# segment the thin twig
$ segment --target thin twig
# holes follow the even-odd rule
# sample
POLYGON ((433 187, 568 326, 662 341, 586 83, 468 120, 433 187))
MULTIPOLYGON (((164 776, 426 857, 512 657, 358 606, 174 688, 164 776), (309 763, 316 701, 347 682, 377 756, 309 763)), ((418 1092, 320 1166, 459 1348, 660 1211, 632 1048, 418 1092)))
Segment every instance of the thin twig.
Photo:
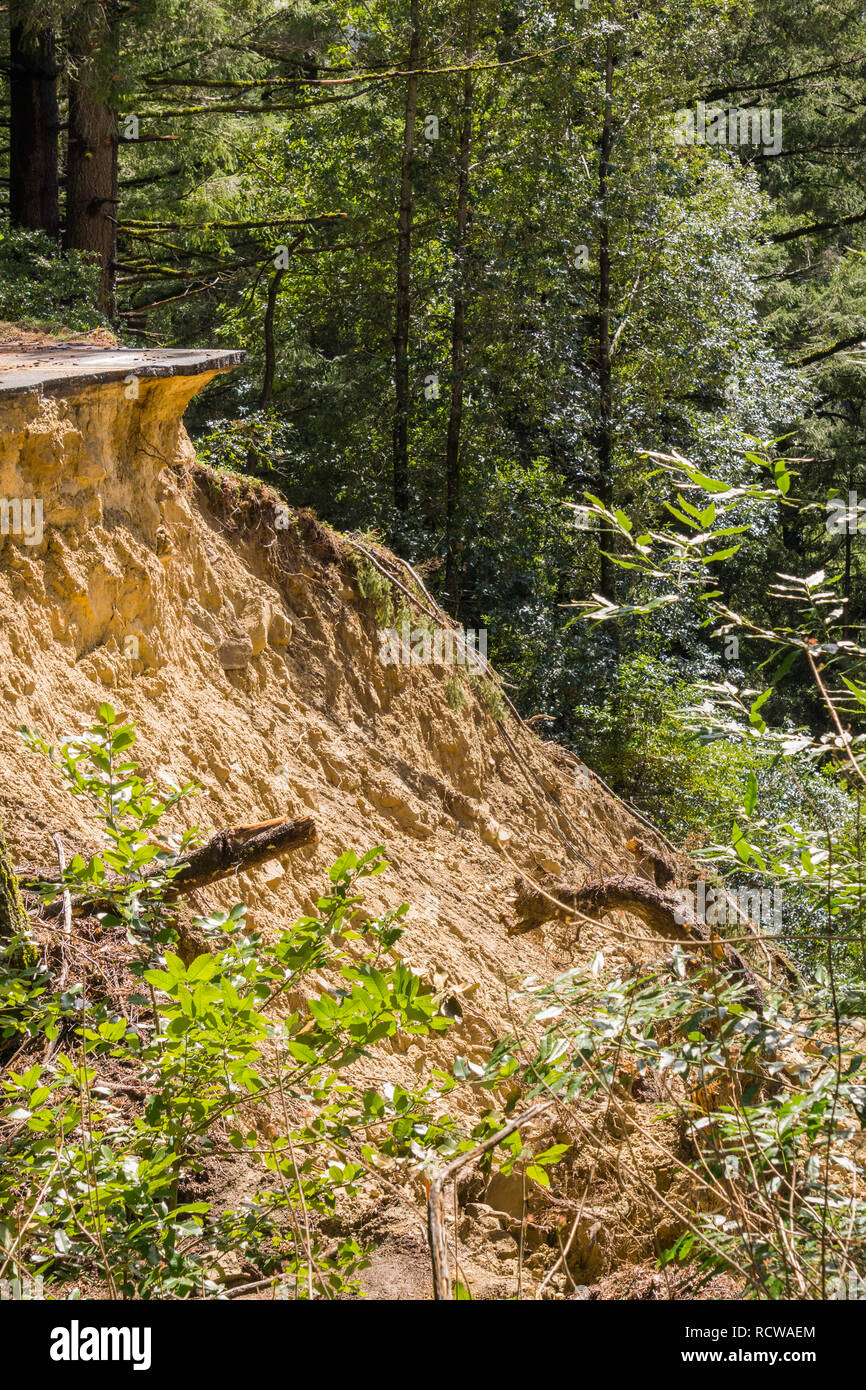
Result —
MULTIPOLYGON (((64 919, 64 930, 67 937, 72 935, 72 904, 71 895, 68 888, 64 888, 62 896, 64 919)), ((52 838, 57 850, 57 855, 62 879, 66 869, 66 862, 65 853, 60 833, 55 833, 52 838)))
POLYGON ((435 1174, 429 1183, 428 1206, 428 1228, 433 1275, 434 1299, 438 1301, 450 1301, 453 1295, 442 1206, 442 1194, 447 1183, 456 1177, 462 1169, 473 1163, 508 1137, 523 1125, 536 1118, 555 1104, 554 1099, 547 1099, 537 1103, 511 1120, 501 1129, 470 1151, 459 1156, 435 1174))

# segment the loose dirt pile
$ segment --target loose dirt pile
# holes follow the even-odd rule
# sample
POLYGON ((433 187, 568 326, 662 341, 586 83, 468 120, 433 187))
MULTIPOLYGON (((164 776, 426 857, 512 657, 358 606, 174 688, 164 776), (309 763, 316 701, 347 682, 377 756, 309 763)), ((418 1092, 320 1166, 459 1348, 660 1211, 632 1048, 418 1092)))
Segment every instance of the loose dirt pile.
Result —
MULTIPOLYGON (((206 891, 206 901, 225 908, 243 899, 255 925, 272 930, 313 909, 330 865, 346 849, 385 845, 392 869, 371 882, 366 904, 373 913, 407 900, 412 906, 400 949, 414 967, 459 1005, 454 1026, 443 1039, 381 1054, 378 1076, 422 1078, 460 1056, 483 1059, 493 1038, 510 1030, 513 988, 530 972, 546 977, 589 958, 603 943, 608 963, 625 967, 655 954, 652 945, 632 946, 605 928, 551 921, 512 935, 516 864, 534 879, 543 873, 579 884, 610 874, 653 876, 646 845, 663 859, 670 851, 569 754, 540 740, 509 713, 502 721, 496 687, 449 666, 381 664, 377 603, 360 592, 357 549, 306 514, 291 512, 266 488, 198 467, 180 419, 187 402, 209 376, 142 381, 135 399, 121 381, 84 388, 72 396, 13 395, 4 404, 0 445, 0 499, 40 499, 43 534, 0 536, 0 814, 16 865, 33 871, 54 869, 52 834, 60 831, 68 852, 96 847, 80 809, 47 766, 35 768, 15 730, 26 724, 53 740, 86 727, 105 699, 140 731, 135 753, 145 773, 165 782, 199 781, 203 794, 184 809, 186 821, 217 828, 311 814, 318 828, 317 844, 206 891)), ((657 1185, 674 1183, 655 1146, 635 1132, 626 1151, 615 1134, 603 1166, 574 1157, 560 1197, 577 1197, 591 1184, 573 1266, 579 1283, 598 1280, 624 1259, 644 1260, 673 1233, 653 1228, 633 1169, 644 1162, 657 1185)), ((477 1293, 504 1294, 516 1260, 519 1180, 470 1180, 461 1188, 460 1234, 477 1293)), ((357 1233, 377 1246, 368 1289, 385 1296, 430 1296, 422 1207, 379 1205, 357 1214, 357 1233)), ((540 1277, 555 1255, 555 1213, 528 1236, 529 1266, 540 1277)), ((647 937, 645 924, 615 910, 604 920, 647 937)), ((655 1109, 635 1103, 649 1129, 655 1109)))

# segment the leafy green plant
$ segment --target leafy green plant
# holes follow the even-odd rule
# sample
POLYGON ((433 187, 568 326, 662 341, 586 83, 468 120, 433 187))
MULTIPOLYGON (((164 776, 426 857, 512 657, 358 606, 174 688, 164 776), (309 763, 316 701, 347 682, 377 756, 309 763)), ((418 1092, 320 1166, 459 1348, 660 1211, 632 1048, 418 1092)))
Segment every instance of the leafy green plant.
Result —
POLYGON ((365 556, 353 554, 352 559, 355 568, 359 590, 363 598, 371 603, 378 623, 381 628, 391 626, 394 618, 395 608, 392 586, 385 576, 365 556))
POLYGON ((44 975, 20 983, 28 1040, 47 1039, 48 1053, 23 1067, 8 1066, 1 1082, 0 1129, 6 1157, 0 1185, 0 1267, 37 1272, 63 1284, 97 1277, 117 1297, 215 1295, 223 1286, 218 1257, 221 1249, 250 1254, 296 1297, 322 1297, 352 1288, 365 1256, 353 1240, 325 1241, 318 1227, 376 1166, 378 1151, 405 1156, 421 1134, 436 1142, 448 1135, 449 1121, 430 1116, 423 1094, 358 1089, 346 1072, 375 1045, 400 1033, 418 1036, 449 1027, 420 980, 393 954, 405 906, 354 926, 360 899, 354 885, 386 868, 381 849, 345 853, 330 870, 330 888, 310 914, 268 942, 248 927, 243 905, 194 921, 214 947, 186 964, 172 948, 177 932, 167 898, 181 852, 197 834, 167 835, 161 820, 194 787, 190 783, 161 800, 127 756, 136 734, 105 704, 93 729, 54 748, 27 730, 27 744, 52 759, 72 793, 87 799, 100 822, 107 846, 88 861, 76 854, 59 884, 41 885, 46 904, 65 888, 80 901, 96 897, 103 927, 126 935, 133 989, 119 1009, 78 981, 60 994, 44 975), (276 1182, 258 1194, 254 1227, 241 1211, 214 1212, 208 1199, 185 1199, 184 1192, 215 1161, 252 1161, 276 1182), (129 1089, 143 1101, 132 1117, 117 1102, 129 1089), (291 1121, 299 1105, 307 1120, 291 1121))
POLYGON ((467 706, 467 698, 464 685, 459 676, 451 675, 445 684, 444 691, 445 699, 450 709, 459 713, 467 706))
POLYGON ((594 624, 630 620, 659 609, 687 609, 718 637, 735 637, 765 657, 757 668, 764 680, 758 689, 732 681, 696 681, 679 712, 680 725, 692 748, 712 766, 718 749, 741 766, 741 796, 733 809, 728 788, 724 807, 728 824, 711 824, 713 840, 701 853, 729 874, 746 872, 780 886, 797 907, 804 930, 794 936, 812 964, 832 949, 837 968, 863 973, 866 963, 862 902, 863 859, 862 802, 866 788, 863 671, 866 649, 852 638, 839 577, 820 570, 806 576, 778 574, 767 595, 774 613, 756 618, 736 607, 724 587, 727 566, 767 511, 779 509, 803 518, 814 505, 792 494, 795 466, 768 444, 755 443, 742 459, 746 480, 716 477, 677 455, 650 455, 676 486, 675 500, 667 503, 672 524, 643 532, 619 509, 612 511, 591 495, 579 511, 603 521, 616 538, 618 550, 611 560, 640 576, 642 588, 630 603, 618 603, 599 595, 577 607, 594 624), (826 727, 815 730, 785 718, 776 726, 770 724, 773 697, 796 666, 813 687, 826 727))
POLYGON ((507 713, 507 706, 500 686, 492 680, 483 678, 475 675, 470 675, 469 680, 471 685, 476 692, 483 706, 494 719, 501 720, 505 718, 507 713))
POLYGON ((108 325, 106 318, 92 306, 97 300, 100 271, 95 259, 75 250, 62 251, 44 232, 18 228, 0 233, 0 318, 53 331, 63 328, 83 332, 108 325))
MULTIPOLYGON (((851 989, 835 996, 826 979, 809 992, 770 991, 759 1007, 750 1001, 746 984, 728 979, 711 965, 696 965, 678 945, 667 962, 622 976, 607 974, 600 952, 589 969, 573 970, 550 983, 526 981, 522 995, 533 1005, 524 1036, 504 1038, 474 1077, 474 1085, 492 1090, 519 1083, 525 1098, 556 1097, 560 1117, 584 1151, 601 1151, 604 1132, 590 1119, 599 1101, 617 1124, 640 1128, 630 1097, 636 1084, 657 1097, 655 1121, 671 1116, 680 1122, 684 1148, 678 1155, 646 1128, 658 1165, 670 1164, 676 1179, 661 1192, 649 1176, 641 1179, 645 1197, 660 1224, 676 1232, 661 1261, 695 1259, 707 1274, 722 1271, 736 1278, 746 1298, 827 1298, 849 1273, 866 1274, 866 1213, 855 1189, 864 1172, 854 1142, 866 1119, 866 1064, 863 1051, 863 992, 851 989)), ((533 1159, 533 1170, 562 1156, 549 1152, 533 1159)))

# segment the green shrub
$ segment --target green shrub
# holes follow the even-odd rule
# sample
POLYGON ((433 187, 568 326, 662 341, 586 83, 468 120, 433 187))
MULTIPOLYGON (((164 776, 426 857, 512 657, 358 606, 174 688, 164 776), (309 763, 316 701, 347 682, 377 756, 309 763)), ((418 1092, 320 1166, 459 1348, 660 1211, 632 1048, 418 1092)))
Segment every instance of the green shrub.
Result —
POLYGON ((452 1142, 448 1118, 430 1115, 424 1092, 358 1086, 347 1070, 376 1044, 399 1033, 419 1037, 450 1026, 417 976, 392 954, 405 905, 356 927, 357 882, 386 868, 380 848, 340 856, 317 908, 267 942, 247 925, 244 905, 194 921, 212 948, 187 964, 172 949, 177 935, 168 897, 181 853, 198 835, 166 836, 160 824, 167 811, 196 788, 190 783, 163 799, 127 757, 136 735, 104 704, 94 728, 56 749, 26 730, 28 746, 52 759, 71 793, 86 799, 101 825, 106 846, 88 860, 75 854, 61 882, 40 886, 47 904, 66 888, 78 899, 98 902, 102 926, 128 942, 131 988, 121 1007, 91 992, 81 979, 59 990, 45 972, 17 970, 15 992, 5 998, 6 1038, 16 1061, 33 1042, 31 1057, 5 1069, 0 1086, 0 1127, 6 1147, 0 1185, 0 1269, 44 1276, 47 1286, 99 1279, 113 1298, 214 1296, 223 1289, 218 1257, 228 1249, 266 1271, 289 1295, 310 1298, 354 1291, 366 1257, 354 1241, 325 1239, 320 1228, 385 1153, 404 1160, 418 1143, 452 1142), (240 1157, 261 1167, 268 1184, 256 1196, 255 1211, 220 1211, 189 1189, 208 1164, 240 1157), (118 1105, 117 1078, 143 1101, 133 1115, 118 1105))
POLYGON ((866 1210, 857 1194, 865 1172, 856 1138, 866 1119, 866 1067, 861 1042, 866 1001, 861 987, 836 988, 828 972, 819 972, 818 984, 793 991, 770 987, 759 1002, 750 985, 694 960, 677 944, 666 962, 634 968, 626 976, 608 972, 600 951, 588 969, 574 969, 548 984, 530 978, 516 998, 530 1001, 533 1009, 523 1037, 505 1037, 494 1049, 483 1071, 475 1069, 474 1085, 494 1090, 504 1082, 523 1082, 526 1098, 556 1096, 561 1124, 595 1165, 604 1160, 604 1127, 586 1120, 594 1102, 609 1116, 613 1133, 645 1132, 656 1169, 640 1179, 641 1199, 665 1238, 657 1250, 661 1264, 694 1262, 705 1277, 722 1271, 736 1280, 743 1298, 819 1300, 845 1296, 850 1281, 866 1277, 866 1210), (662 1121, 678 1120, 679 1140, 664 1139, 662 1121), (633 1105, 637 1096, 656 1099, 657 1108, 633 1105))
POLYGON ((0 319, 53 331, 64 327, 75 332, 84 332, 107 325, 108 321, 94 306, 97 300, 100 272, 96 261, 80 251, 63 251, 43 231, 14 229, 0 233, 0 319))
POLYGON ((447 681, 444 688, 445 699, 450 709, 456 712, 462 711, 467 706, 467 698, 462 681, 457 675, 451 675, 447 681))
POLYGON ((372 563, 366 556, 352 554, 352 561, 356 572, 358 587, 362 597, 371 603, 378 623, 380 627, 389 627, 393 625, 395 616, 394 598, 390 582, 372 563))
POLYGON ((506 717, 507 707, 503 693, 499 685, 495 681, 470 674, 470 684, 476 692, 481 702, 493 719, 502 720, 506 717))

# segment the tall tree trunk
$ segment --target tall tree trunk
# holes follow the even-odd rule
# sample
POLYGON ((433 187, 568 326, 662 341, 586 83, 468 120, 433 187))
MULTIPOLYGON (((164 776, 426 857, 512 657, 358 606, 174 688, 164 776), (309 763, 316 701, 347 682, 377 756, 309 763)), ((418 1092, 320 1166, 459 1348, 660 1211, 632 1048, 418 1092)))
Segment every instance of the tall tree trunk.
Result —
POLYGON ((453 301, 450 402, 446 446, 446 587, 455 617, 459 614, 461 591, 461 567, 457 524, 461 490, 461 432, 464 396, 466 343, 465 324, 467 226, 469 214, 469 177, 473 106, 473 75, 471 69, 466 69, 463 85, 463 119, 460 136, 460 154, 455 246, 456 280, 453 301))
POLYGON ((413 211, 412 198, 412 172, 418 92, 418 70, 420 59, 420 26, 418 0, 410 0, 410 19, 411 31, 408 61, 409 74, 406 97, 399 211, 394 341, 395 357, 395 409, 393 425, 393 501, 397 512, 406 513, 409 508, 409 474, 408 451, 409 411, 409 335, 411 304, 410 272, 411 266, 411 242, 413 211))
MULTIPOLYGON (((613 137, 613 87, 614 53, 613 38, 607 38, 605 51, 604 104, 599 167, 599 193, 600 215, 599 239, 598 346, 599 419, 597 442, 598 466, 598 496, 608 509, 613 504, 614 492, 612 472, 613 447, 612 432, 612 392, 610 310, 611 270, 608 196, 610 163, 613 137)), ((600 591, 612 600, 615 581, 615 565, 602 553, 600 560, 600 591)), ((610 549, 614 538, 601 532, 600 543, 610 549)))
MULTIPOLYGON (((263 411, 267 410, 271 404, 276 367, 276 349, 274 327, 276 304, 280 284, 286 273, 285 269, 281 267, 276 269, 269 284, 264 325, 264 368, 262 389, 258 408, 263 411)), ((252 443, 247 451, 246 464, 252 472, 262 457, 260 452, 252 443)))
POLYGON ((2 828, 0 823, 0 949, 13 937, 26 931, 27 917, 16 878, 10 861, 2 828))
POLYGON ((274 329, 274 321, 277 297, 280 284, 286 273, 285 269, 280 268, 275 271, 269 286, 264 326, 265 365, 262 391, 260 401, 260 410, 267 410, 271 401, 276 365, 276 351, 274 329))
POLYGON ((65 246, 94 253, 101 268, 98 307, 110 317, 114 314, 116 263, 116 222, 118 203, 118 131, 112 91, 118 60, 119 5, 116 0, 85 0, 71 20, 69 39, 71 71, 69 82, 69 120, 65 246))
MULTIPOLYGON (((850 641, 853 637, 853 629, 851 621, 851 583, 852 561, 852 529, 850 513, 850 499, 853 486, 853 479, 854 471, 853 462, 850 462, 847 470, 846 491, 846 505, 848 512, 844 536, 844 573, 842 591, 842 596, 844 600, 843 633, 843 640, 850 641)), ((855 517, 854 523, 856 527, 858 518, 855 517)))
POLYGON ((14 0, 10 7, 10 126, 9 217, 11 226, 44 230, 52 239, 59 236, 58 150, 59 120, 54 31, 26 24, 22 6, 14 0))

